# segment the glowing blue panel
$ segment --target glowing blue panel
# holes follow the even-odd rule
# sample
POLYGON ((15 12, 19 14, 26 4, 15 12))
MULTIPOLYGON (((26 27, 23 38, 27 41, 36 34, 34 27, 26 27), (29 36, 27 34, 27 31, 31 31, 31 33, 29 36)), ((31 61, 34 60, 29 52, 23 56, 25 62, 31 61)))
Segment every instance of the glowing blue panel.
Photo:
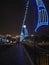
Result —
POLYGON ((39 27, 44 25, 48 25, 48 14, 46 9, 42 0, 36 0, 38 11, 38 21, 37 25, 35 29, 35 33, 39 27))
POLYGON ((21 43, 23 39, 28 36, 28 32, 26 28, 23 28, 23 29, 22 33, 21 31, 20 41, 21 43))
POLYGON ((6 39, 2 38, 2 42, 6 42, 6 39))
POLYGON ((23 26, 26 20, 27 13, 28 11, 29 4, 29 0, 27 2, 26 9, 23 21, 23 25, 21 26, 23 26))
POLYGON ((28 36, 28 33, 27 28, 25 28, 23 27, 25 23, 28 10, 29 2, 29 0, 27 2, 26 9, 23 21, 21 32, 20 38, 20 42, 22 42, 23 39, 28 36))

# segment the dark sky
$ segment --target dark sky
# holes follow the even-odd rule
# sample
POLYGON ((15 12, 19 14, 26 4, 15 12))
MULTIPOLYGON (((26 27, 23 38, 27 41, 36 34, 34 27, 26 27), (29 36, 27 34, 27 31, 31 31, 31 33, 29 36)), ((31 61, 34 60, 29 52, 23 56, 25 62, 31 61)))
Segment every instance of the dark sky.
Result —
MULTIPOLYGON (((4 1, 0 1, 0 34, 9 34, 7 33, 15 35, 18 34, 20 34, 22 24, 25 11, 26 1, 28 0, 11 0, 13 1, 9 0, 5 1, 5 0, 4 1)), ((35 0, 30 0, 29 9, 28 10, 26 22, 27 27, 29 34, 37 34, 44 35, 42 34, 49 35, 49 26, 40 27, 36 33, 34 31, 35 27, 37 23, 37 10, 35 0)), ((42 0, 46 3, 45 4, 49 15, 49 0, 42 0)))

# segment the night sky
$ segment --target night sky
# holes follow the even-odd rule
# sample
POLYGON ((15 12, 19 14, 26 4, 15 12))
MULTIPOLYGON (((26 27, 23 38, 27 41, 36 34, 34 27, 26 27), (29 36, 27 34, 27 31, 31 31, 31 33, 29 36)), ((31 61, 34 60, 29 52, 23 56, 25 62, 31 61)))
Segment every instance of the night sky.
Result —
MULTIPOLYGON (((13 1, 9 0, 5 1, 5 0, 4 1, 0 1, 0 34, 10 34, 15 35, 20 34, 21 29, 24 16, 25 12, 26 1, 28 0, 11 0, 13 1)), ((35 28, 37 23, 37 18, 38 20, 37 15, 37 9, 35 0, 30 0, 29 9, 28 10, 27 17, 25 23, 26 23, 29 34, 33 34, 44 35, 49 35, 49 25, 47 26, 43 26, 38 29, 36 33, 34 31, 35 28)), ((49 16, 49 0, 43 0, 46 6, 48 13, 49 16)))

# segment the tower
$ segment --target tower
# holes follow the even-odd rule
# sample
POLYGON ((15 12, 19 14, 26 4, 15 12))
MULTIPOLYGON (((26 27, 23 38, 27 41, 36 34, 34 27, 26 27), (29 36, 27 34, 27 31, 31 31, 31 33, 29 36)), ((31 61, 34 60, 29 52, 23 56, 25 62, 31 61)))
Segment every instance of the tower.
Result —
POLYGON ((39 27, 44 25, 48 25, 48 14, 44 4, 42 0, 36 0, 38 11, 38 21, 37 25, 35 29, 35 33, 39 27))
POLYGON ((22 27, 20 37, 20 41, 21 43, 23 39, 28 36, 28 32, 27 28, 25 24, 27 13, 28 12, 29 0, 28 0, 26 6, 25 14, 24 17, 22 27))

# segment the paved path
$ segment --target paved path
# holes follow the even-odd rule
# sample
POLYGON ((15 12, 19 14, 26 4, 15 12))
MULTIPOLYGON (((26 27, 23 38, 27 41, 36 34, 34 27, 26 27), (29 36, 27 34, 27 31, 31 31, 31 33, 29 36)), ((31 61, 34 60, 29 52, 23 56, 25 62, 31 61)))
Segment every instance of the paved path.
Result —
POLYGON ((6 48, 1 51, 0 52, 0 65, 31 65, 30 62, 27 57, 23 49, 22 45, 17 46, 17 45, 13 46, 12 46, 8 48, 6 48))

